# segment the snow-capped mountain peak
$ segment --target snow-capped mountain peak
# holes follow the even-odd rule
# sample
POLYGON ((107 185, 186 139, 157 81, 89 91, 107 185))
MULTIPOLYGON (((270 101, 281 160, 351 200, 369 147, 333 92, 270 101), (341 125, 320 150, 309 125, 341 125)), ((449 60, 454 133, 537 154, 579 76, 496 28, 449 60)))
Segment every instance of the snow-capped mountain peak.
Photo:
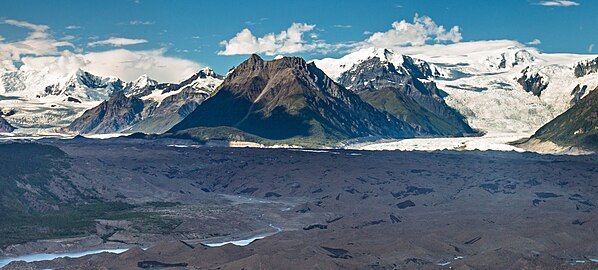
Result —
POLYGON ((179 85, 183 86, 187 86, 191 87, 195 89, 201 89, 209 93, 213 92, 223 81, 223 77, 210 68, 207 67, 202 69, 193 75, 189 78, 181 82, 179 85))
POLYGON ((533 55, 538 53, 536 52, 531 52, 528 50, 536 50, 534 49, 526 49, 518 47, 509 47, 506 52, 502 52, 498 54, 489 56, 483 61, 484 65, 491 69, 497 70, 501 70, 510 69, 517 66, 522 67, 532 64, 536 61, 536 57, 533 55))
POLYGON ((150 78, 147 74, 143 74, 135 80, 129 83, 128 86, 130 85, 130 88, 133 89, 141 89, 150 86, 154 86, 158 84, 158 82, 157 81, 150 78))
POLYGON ((51 85, 45 87, 42 93, 38 94, 37 97, 52 96, 66 96, 75 98, 81 101, 101 101, 106 99, 117 92, 123 90, 124 84, 119 78, 111 76, 104 77, 95 75, 81 69, 78 69, 64 81, 51 85))
POLYGON ((221 77, 221 76, 217 74, 214 70, 208 67, 206 67, 202 69, 198 72, 200 78, 204 78, 209 77, 217 78, 221 77))
POLYGON ((319 60, 313 60, 312 62, 321 69, 331 78, 336 81, 340 78, 342 74, 348 71, 366 61, 376 58, 384 65, 392 64, 396 68, 399 73, 404 71, 409 72, 410 69, 430 70, 427 72, 422 72, 429 76, 446 76, 445 72, 439 67, 426 62, 426 61, 409 56, 404 54, 398 53, 391 49, 385 48, 369 47, 351 53, 338 59, 331 58, 327 58, 319 60))

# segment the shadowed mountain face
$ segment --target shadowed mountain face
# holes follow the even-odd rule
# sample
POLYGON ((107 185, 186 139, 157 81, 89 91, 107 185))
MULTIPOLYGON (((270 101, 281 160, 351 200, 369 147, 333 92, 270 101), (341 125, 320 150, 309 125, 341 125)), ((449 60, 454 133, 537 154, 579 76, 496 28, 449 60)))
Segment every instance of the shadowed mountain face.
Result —
POLYGON ((402 138, 416 136, 416 131, 406 123, 379 111, 363 101, 355 94, 334 82, 313 64, 307 64, 302 58, 288 57, 266 62, 256 55, 252 56, 236 68, 224 81, 214 96, 205 102, 186 118, 169 131, 174 133, 182 130, 200 127, 216 127, 223 126, 232 127, 264 138, 278 140, 299 137, 316 137, 322 139, 341 139, 374 136, 402 138))
MULTIPOLYGON (((339 83, 357 93, 364 100, 378 109, 389 113, 401 120, 408 122, 417 129, 420 133, 428 135, 452 136, 475 133, 458 112, 448 106, 442 98, 442 92, 437 88, 435 83, 424 81, 428 78, 440 75, 437 70, 431 68, 426 62, 402 55, 403 60, 401 66, 396 66, 388 60, 382 60, 377 55, 355 65, 349 70, 341 74, 339 78, 339 83)), ((385 57, 391 57, 392 52, 385 50, 385 57)))
POLYGON ((208 97, 222 80, 222 76, 216 74, 213 70, 206 68, 196 73, 186 80, 178 84, 172 83, 159 83, 144 75, 135 81, 127 84, 123 90, 98 106, 88 110, 71 124, 67 129, 76 132, 86 134, 93 134, 127 132, 163 133, 183 119, 208 97))
POLYGON ((14 131, 15 128, 9 123, 1 116, 0 117, 0 132, 9 133, 13 131, 14 131))
POLYGON ((80 132, 81 133, 111 133, 122 129, 137 121, 141 118, 141 112, 143 111, 144 105, 142 100, 134 96, 128 97, 122 92, 118 92, 117 94, 99 105, 87 111, 80 117, 70 124, 67 129, 80 132))
POLYGON ((560 115, 542 127, 535 133, 533 137, 543 140, 551 141, 564 146, 575 146, 594 150, 598 150, 598 90, 593 90, 587 96, 583 98, 576 104, 564 113, 560 115))

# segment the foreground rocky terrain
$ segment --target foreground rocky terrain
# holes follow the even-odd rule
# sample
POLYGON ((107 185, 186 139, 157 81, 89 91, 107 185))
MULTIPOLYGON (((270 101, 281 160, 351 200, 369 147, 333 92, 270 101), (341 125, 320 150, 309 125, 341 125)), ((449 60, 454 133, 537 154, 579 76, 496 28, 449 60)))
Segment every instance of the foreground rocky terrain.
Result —
MULTIPOLYGON (((66 155, 68 165, 60 172, 69 176, 52 184, 71 182, 61 190, 78 190, 86 196, 77 197, 78 192, 69 192, 58 208, 73 204, 78 210, 97 202, 126 204, 129 208, 112 210, 92 221, 91 228, 75 234, 52 235, 53 240, 3 245, 2 256, 114 247, 134 247, 121 254, 100 254, 77 258, 29 263, 13 262, 5 269, 135 269, 157 267, 177 267, 195 269, 448 269, 591 269, 598 267, 592 260, 598 257, 596 212, 598 168, 597 156, 546 156, 527 153, 477 152, 418 152, 229 148, 212 148, 188 145, 183 141, 151 141, 124 139, 101 141, 77 139, 69 141, 46 141, 66 155), (209 248, 205 244, 275 234, 246 246, 227 245, 209 248)), ((60 188, 43 189, 54 194, 61 194, 60 188)), ((22 190, 25 184, 11 190, 22 190)))

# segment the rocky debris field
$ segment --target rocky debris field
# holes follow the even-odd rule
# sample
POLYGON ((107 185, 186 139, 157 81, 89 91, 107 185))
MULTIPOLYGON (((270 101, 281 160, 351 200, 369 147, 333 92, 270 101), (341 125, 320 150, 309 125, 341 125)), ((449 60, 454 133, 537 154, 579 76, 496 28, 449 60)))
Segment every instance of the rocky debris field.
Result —
MULTIPOLYGON (((96 237, 103 237, 104 244, 117 241, 128 246, 137 246, 121 254, 97 254, 74 259, 59 259, 34 263, 12 262, 5 269, 133 269, 177 267, 191 269, 450 269, 594 269, 598 265, 590 261, 598 257, 598 221, 595 210, 598 198, 598 159, 594 156, 557 156, 501 152, 422 152, 322 150, 184 147, 167 146, 163 143, 120 139, 103 141, 75 141, 50 142, 69 155, 69 174, 72 182, 109 201, 120 201, 139 206, 137 211, 148 209, 172 220, 174 225, 158 231, 147 230, 138 225, 148 222, 122 217, 97 222, 96 237), (279 232, 245 246, 225 245, 211 248, 204 244, 226 241, 272 232, 273 228, 281 228, 279 232), (172 204, 151 206, 152 201, 172 204)), ((36 245, 29 243, 4 249, 5 255, 21 247, 36 245)))

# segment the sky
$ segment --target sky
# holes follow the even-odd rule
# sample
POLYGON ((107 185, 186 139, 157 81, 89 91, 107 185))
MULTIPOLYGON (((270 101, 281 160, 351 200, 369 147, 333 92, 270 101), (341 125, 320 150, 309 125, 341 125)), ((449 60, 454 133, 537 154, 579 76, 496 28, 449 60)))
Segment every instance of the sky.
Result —
POLYGON ((100 1, 30 0, 1 0, 0 5, 0 69, 13 70, 23 65, 33 68, 51 67, 68 70, 78 67, 131 80, 145 72, 161 81, 180 81, 200 68, 207 66, 222 74, 241 62, 251 53, 257 53, 268 59, 280 55, 295 55, 310 59, 341 56, 353 50, 369 46, 416 46, 425 44, 446 43, 504 39, 515 40, 546 52, 595 53, 594 44, 598 44, 598 0, 395 0, 295 1, 273 0, 248 1, 152 0, 104 0, 100 1))

